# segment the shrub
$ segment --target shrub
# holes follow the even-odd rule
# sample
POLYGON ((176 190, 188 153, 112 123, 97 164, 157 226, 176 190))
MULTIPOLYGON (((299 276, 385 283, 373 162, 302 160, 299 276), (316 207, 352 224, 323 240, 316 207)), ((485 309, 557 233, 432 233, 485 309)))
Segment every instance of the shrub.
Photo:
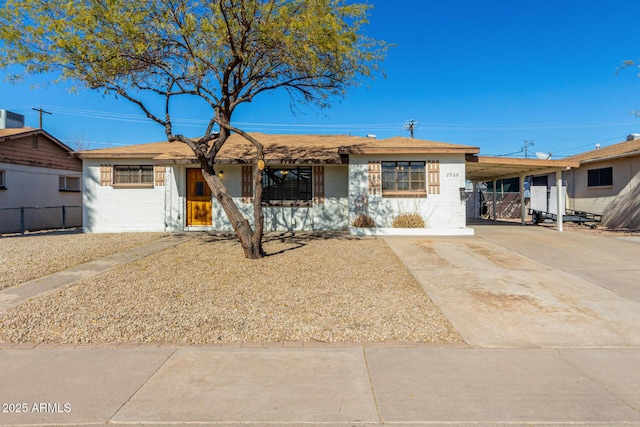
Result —
POLYGON ((369 215, 365 214, 359 214, 354 220, 352 224, 353 227, 364 228, 374 228, 375 224, 373 220, 369 215))
POLYGON ((419 214, 415 213, 409 214, 402 214, 396 217, 393 222, 392 225, 393 228, 425 228, 425 222, 423 218, 419 214))

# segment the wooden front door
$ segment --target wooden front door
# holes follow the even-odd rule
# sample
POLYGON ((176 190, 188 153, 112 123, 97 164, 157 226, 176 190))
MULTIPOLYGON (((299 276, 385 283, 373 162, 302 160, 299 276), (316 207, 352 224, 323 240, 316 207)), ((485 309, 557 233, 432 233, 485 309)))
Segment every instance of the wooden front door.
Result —
POLYGON ((201 169, 187 169, 187 226, 203 226, 212 224, 212 194, 210 189, 203 177, 201 169))

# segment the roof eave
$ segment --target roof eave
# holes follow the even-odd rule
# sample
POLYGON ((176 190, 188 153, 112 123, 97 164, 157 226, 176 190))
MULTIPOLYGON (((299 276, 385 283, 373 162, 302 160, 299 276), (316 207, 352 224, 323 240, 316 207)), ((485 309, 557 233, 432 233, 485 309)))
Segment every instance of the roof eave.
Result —
POLYGON ((467 167, 466 178, 470 180, 479 182, 512 178, 521 176, 542 175, 576 168, 580 165, 578 161, 568 160, 552 160, 530 159, 496 157, 474 156, 467 156, 466 161, 467 167))
MULTIPOLYGON (((322 159, 315 159, 303 158, 299 159, 283 158, 265 158, 265 162, 267 165, 288 164, 299 164, 297 165, 312 164, 316 165, 327 164, 336 165, 345 164, 344 160, 340 158, 322 159)), ((156 164, 162 165, 185 165, 198 164, 197 158, 177 158, 157 157, 153 159, 156 164)), ((253 164, 255 159, 238 159, 220 158, 222 159, 216 159, 216 165, 240 165, 253 164)))
POLYGON ((635 156, 640 155, 640 150, 636 150, 631 152, 623 153, 607 156, 595 158, 580 160, 580 164, 586 164, 598 162, 603 161, 616 160, 622 158, 631 157, 635 156))
POLYGON ((419 154, 476 154, 480 152, 480 149, 476 147, 363 147, 354 146, 350 147, 340 147, 338 150, 339 154, 419 154))
POLYGON ((87 152, 71 152, 72 157, 76 157, 82 159, 151 159, 155 157, 160 155, 162 153, 111 153, 111 154, 87 152))
POLYGON ((481 156, 467 156, 466 161, 481 164, 498 164, 521 165, 528 165, 526 164, 554 167, 565 167, 576 168, 580 166, 580 162, 576 160, 569 160, 565 159, 555 160, 545 159, 547 160, 537 159, 531 159, 513 158, 503 157, 481 156))

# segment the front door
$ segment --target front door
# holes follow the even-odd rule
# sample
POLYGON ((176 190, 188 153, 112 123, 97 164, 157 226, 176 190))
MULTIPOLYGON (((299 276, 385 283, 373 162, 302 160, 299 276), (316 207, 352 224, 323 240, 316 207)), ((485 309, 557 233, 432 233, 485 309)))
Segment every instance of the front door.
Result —
POLYGON ((187 169, 187 226, 207 226, 212 224, 212 194, 210 189, 203 177, 201 169, 187 169))

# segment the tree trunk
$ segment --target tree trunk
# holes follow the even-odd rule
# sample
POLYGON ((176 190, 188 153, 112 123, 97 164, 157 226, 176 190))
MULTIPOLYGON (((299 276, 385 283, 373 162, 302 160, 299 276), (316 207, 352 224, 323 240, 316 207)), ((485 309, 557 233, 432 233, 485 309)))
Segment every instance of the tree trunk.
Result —
MULTIPOLYGON (((215 174, 211 174, 203 169, 203 177, 211 189, 214 196, 222 207, 239 239, 244 252, 245 257, 249 259, 260 259, 264 254, 261 243, 263 228, 263 219, 260 201, 258 201, 259 209, 256 206, 255 200, 259 200, 254 193, 254 212, 256 215, 256 231, 252 230, 250 223, 242 214, 223 183, 215 174)), ((262 187, 260 178, 260 194, 262 187)), ((254 180, 257 175, 254 171, 254 180)), ((254 182, 254 189, 257 183, 254 182)))
POLYGON ((262 246, 262 242, 264 223, 264 216, 262 206, 262 194, 263 190, 262 179, 262 171, 256 166, 254 166, 253 173, 253 196, 254 218, 254 230, 252 242, 252 246, 258 250, 261 256, 265 255, 262 246))

